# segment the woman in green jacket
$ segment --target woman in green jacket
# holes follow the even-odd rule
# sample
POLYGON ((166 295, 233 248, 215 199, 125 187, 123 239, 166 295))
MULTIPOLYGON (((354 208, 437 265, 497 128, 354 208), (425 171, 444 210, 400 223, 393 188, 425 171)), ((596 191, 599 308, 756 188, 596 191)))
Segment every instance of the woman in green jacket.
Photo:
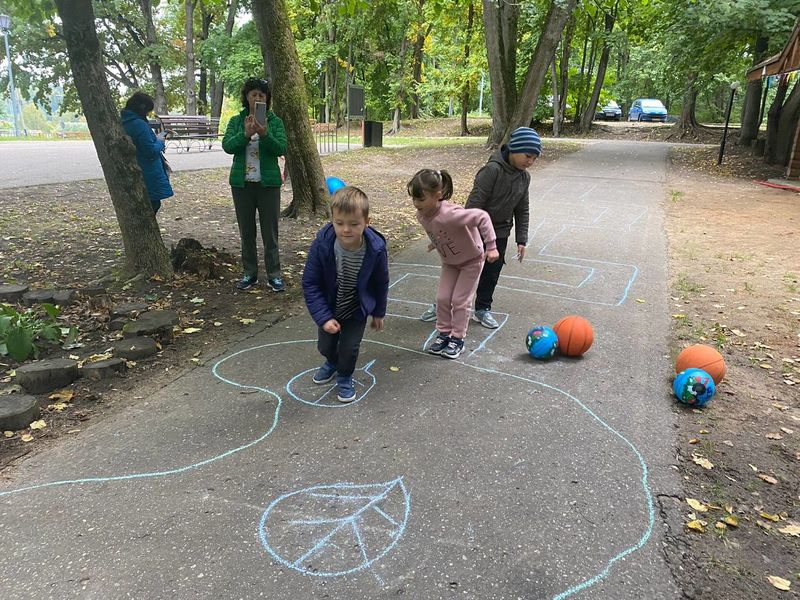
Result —
POLYGON ((234 156, 229 179, 240 233, 243 270, 243 277, 236 287, 241 290, 249 289, 258 283, 258 261, 256 239, 256 212, 258 217, 264 249, 268 287, 279 293, 285 289, 281 273, 278 243, 278 221, 280 206, 281 173, 278 164, 278 157, 285 155, 287 146, 283 121, 270 110, 271 90, 268 82, 262 79, 251 78, 246 80, 241 91, 242 112, 230 119, 222 143, 223 151, 234 156), (256 102, 266 103, 266 117, 263 124, 256 119, 256 102))

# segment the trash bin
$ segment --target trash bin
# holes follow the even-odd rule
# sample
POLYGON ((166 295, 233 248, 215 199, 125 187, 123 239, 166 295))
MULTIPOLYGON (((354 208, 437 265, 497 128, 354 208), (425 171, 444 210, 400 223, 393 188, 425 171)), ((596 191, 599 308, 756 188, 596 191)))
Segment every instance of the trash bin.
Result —
POLYGON ((382 147, 382 134, 383 124, 379 121, 368 121, 363 121, 362 135, 363 147, 382 147))

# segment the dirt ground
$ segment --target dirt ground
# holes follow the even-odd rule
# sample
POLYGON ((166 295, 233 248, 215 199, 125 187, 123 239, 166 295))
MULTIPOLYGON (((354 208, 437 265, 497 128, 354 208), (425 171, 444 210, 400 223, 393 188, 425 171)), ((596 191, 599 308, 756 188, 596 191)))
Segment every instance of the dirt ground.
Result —
MULTIPOLYGON (((800 244, 796 238, 800 195, 759 186, 752 181, 777 175, 736 145, 734 133, 722 168, 717 168, 715 147, 676 148, 665 202, 670 250, 670 284, 674 324, 674 354, 692 342, 715 345, 727 360, 728 374, 708 407, 701 411, 674 406, 678 421, 676 465, 684 479, 685 495, 659 498, 661 513, 669 528, 665 553, 687 598, 731 600, 778 597, 767 577, 776 576, 792 582, 792 590, 779 597, 796 597, 800 582, 800 434, 800 244), (686 528, 691 520, 705 521, 705 533, 686 528), (713 468, 704 470, 692 457, 711 461, 713 468), (688 506, 686 498, 696 499, 706 511, 688 506)), ((227 345, 305 311, 299 286, 305 253, 324 216, 281 220, 280 233, 287 292, 278 295, 261 288, 239 293, 233 287, 239 277, 238 236, 225 169, 175 174, 176 198, 165 202, 158 219, 168 247, 189 236, 212 248, 222 275, 212 281, 181 273, 170 283, 148 281, 143 289, 116 283, 107 299, 82 300, 64 310, 60 323, 80 327, 82 347, 67 352, 53 347, 50 356, 74 355, 85 361, 103 353, 120 334, 108 330, 109 307, 126 301, 145 301, 152 308, 172 308, 182 316, 175 340, 155 357, 131 366, 127 374, 104 383, 75 382, 65 408, 42 395, 44 429, 18 431, 0 439, 0 477, 22 456, 40 450, 62 435, 78 435, 85 423, 142 400, 180 375, 224 351, 227 345)), ((33 287, 80 288, 113 270, 122 252, 114 213, 102 180, 0 191, 0 281, 26 281, 33 287)), ((447 168, 456 182, 455 201, 465 201, 474 174, 489 154, 480 143, 436 148, 367 149, 323 158, 326 173, 363 188, 371 198, 373 224, 387 235, 392 253, 422 235, 405 192, 405 183, 419 167, 447 168)), ((601 123, 590 136, 656 140, 669 137, 669 127, 601 123)), ((458 119, 410 123, 399 133, 404 136, 458 136, 458 119)), ((12 359, 0 357, 0 394, 14 390, 12 359)), ((570 142, 549 145, 541 162, 548 163, 580 147, 570 142)), ((473 135, 487 136, 490 120, 469 122, 473 135)), ((719 131, 706 131, 694 141, 719 141, 719 131)), ((292 195, 287 189, 282 198, 287 205, 292 195)))
POLYGON ((799 596, 800 580, 800 378, 800 242, 797 238, 800 221, 800 194, 760 186, 753 181, 778 174, 736 147, 721 169, 716 167, 716 148, 673 149, 673 165, 666 202, 667 228, 670 251, 670 284, 675 337, 673 355, 689 344, 704 343, 716 347, 724 356, 729 370, 715 397, 704 410, 675 409, 678 416, 677 466, 684 479, 685 497, 660 499, 661 512, 669 525, 668 557, 687 598, 731 600, 799 596), (792 590, 780 592, 769 582, 772 575, 791 582, 792 590), (704 522, 703 532, 686 527, 693 520, 704 522), (700 510, 688 505, 686 497, 701 502, 700 510), (713 465, 710 469, 699 464, 704 457, 713 465))

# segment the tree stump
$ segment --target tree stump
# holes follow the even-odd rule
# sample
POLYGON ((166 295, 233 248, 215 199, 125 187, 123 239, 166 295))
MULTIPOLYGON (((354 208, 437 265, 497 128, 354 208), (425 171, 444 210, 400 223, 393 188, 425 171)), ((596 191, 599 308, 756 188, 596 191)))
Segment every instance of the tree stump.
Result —
POLYGON ((26 428, 32 422, 37 419, 40 413, 39 405, 36 398, 28 395, 11 394, 9 395, 0 396, 0 430, 5 431, 17 431, 26 428))
POLYGON ((69 359, 48 359, 24 365, 16 369, 16 381, 28 392, 38 394, 54 390, 70 384, 79 377, 77 361, 69 359))
POLYGON ((121 340, 113 344, 113 352, 115 356, 130 360, 138 360, 155 355, 158 351, 156 343, 152 338, 144 337, 133 337, 121 340))
POLYGON ((181 238, 177 245, 171 248, 171 259, 173 267, 176 271, 183 271, 196 274, 203 279, 216 278, 220 275, 219 269, 214 260, 214 249, 205 249, 200 242, 192 238, 181 238))
POLYGON ((118 373, 123 373, 126 369, 126 364, 122 358, 114 358, 85 364, 81 370, 84 376, 92 380, 99 380, 108 378, 118 373))

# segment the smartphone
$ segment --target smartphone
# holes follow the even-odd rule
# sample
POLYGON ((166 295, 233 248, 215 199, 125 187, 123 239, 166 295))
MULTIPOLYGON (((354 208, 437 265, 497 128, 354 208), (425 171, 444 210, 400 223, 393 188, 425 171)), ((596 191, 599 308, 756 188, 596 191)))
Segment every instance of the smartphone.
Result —
POLYGON ((266 103, 262 102, 255 102, 255 118, 258 123, 263 126, 266 124, 266 103))

